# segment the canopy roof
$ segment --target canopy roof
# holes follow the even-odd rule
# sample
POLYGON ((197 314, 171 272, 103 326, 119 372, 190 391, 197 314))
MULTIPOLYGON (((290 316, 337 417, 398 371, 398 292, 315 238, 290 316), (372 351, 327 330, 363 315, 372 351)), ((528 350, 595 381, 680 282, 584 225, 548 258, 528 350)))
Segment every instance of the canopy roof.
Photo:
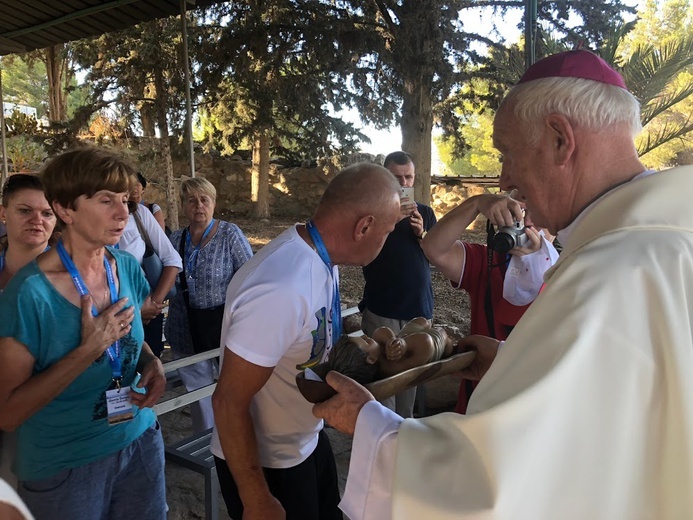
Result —
MULTIPOLYGON (((164 17, 181 14, 181 0, 0 0, 0 55, 25 52, 50 46, 60 43, 123 29, 138 23, 164 17)), ((219 3, 219 0, 185 0, 187 9, 219 3)))
MULTIPOLYGON (((219 0, 0 0, 0 56, 15 53, 21 53, 52 46, 57 44, 124 29, 138 23, 180 14, 185 11, 198 7, 203 7, 223 2, 219 0)), ((0 181, 4 182, 7 175, 7 159, 3 110, 0 110, 0 145, 2 160, 0 172, 0 181)), ((192 136, 190 97, 189 90, 186 93, 186 103, 188 134, 192 136)), ((195 177, 194 155, 192 139, 188 138, 191 174, 195 177)), ((187 79, 189 75, 186 50, 184 67, 187 79)), ((3 107, 1 84, 0 80, 0 107, 3 107)), ((183 28, 185 48, 187 42, 184 23, 183 28)), ((189 81, 185 82, 189 89, 189 81)))

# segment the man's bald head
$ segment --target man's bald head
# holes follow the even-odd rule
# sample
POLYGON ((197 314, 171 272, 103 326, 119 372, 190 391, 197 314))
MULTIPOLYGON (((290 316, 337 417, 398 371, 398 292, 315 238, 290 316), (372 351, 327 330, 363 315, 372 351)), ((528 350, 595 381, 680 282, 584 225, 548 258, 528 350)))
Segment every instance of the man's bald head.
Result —
POLYGON ((361 214, 371 213, 376 214, 391 202, 393 195, 399 196, 399 185, 390 171, 383 167, 373 163, 358 163, 343 170, 335 176, 328 186, 321 199, 316 212, 318 218, 326 213, 361 214))
POLYGON ((392 173, 383 167, 372 163, 359 163, 343 170, 331 181, 321 199, 313 219, 327 246, 331 259, 335 264, 348 265, 366 265, 374 259, 380 251, 388 235, 393 229, 399 218, 399 195, 400 187, 392 173))

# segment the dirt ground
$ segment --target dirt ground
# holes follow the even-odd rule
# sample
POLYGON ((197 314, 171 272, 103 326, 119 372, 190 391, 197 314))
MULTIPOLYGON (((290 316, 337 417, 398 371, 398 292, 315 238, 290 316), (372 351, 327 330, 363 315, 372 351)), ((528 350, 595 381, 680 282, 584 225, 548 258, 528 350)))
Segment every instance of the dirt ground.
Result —
MULTIPOLYGON (((168 516, 170 520, 204 519, 204 480, 203 476, 171 463, 166 464, 167 493, 170 510, 168 516)), ((444 326, 448 332, 462 337, 469 332, 469 301, 466 293, 452 289, 440 273, 434 272, 432 276, 435 301, 434 323, 444 326)), ((285 229, 301 219, 273 219, 268 221, 243 217, 221 216, 226 220, 236 223, 246 235, 255 252, 285 229)), ((425 409, 417 412, 428 415, 451 410, 456 400, 459 380, 452 376, 447 376, 426 384, 424 390, 425 409)), ((175 442, 192 434, 192 426, 189 409, 186 407, 160 417, 166 444, 175 442)), ((340 291, 343 303, 350 307, 357 305, 362 295, 364 283, 360 267, 340 267, 340 291)), ((347 473, 351 446, 351 439, 329 428, 328 432, 334 449, 343 492, 347 473)), ((360 329, 359 318, 355 316, 346 323, 347 331, 360 329)), ((483 238, 479 232, 466 232, 462 239, 477 242, 483 238)), ((220 518, 229 518, 220 495, 220 518)), ((177 388, 164 398, 169 398, 182 390, 177 388)))

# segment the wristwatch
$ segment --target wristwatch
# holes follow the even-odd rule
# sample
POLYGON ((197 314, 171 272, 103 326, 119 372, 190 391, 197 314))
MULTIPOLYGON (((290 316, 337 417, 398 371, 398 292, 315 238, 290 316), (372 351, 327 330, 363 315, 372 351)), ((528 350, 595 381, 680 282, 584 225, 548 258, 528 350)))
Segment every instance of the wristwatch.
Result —
POLYGON ((417 237, 420 241, 421 240, 426 236, 427 232, 425 229, 421 234, 421 235, 417 237))

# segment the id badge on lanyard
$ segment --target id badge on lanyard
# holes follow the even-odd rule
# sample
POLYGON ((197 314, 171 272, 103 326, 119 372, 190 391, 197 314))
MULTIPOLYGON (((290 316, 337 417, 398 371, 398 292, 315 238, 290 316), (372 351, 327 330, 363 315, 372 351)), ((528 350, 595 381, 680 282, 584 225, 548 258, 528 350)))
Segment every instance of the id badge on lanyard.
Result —
POLYGON ((107 417, 109 425, 113 425, 129 421, 133 419, 133 406, 130 395, 130 389, 127 387, 123 388, 118 385, 117 388, 106 391, 107 417))

